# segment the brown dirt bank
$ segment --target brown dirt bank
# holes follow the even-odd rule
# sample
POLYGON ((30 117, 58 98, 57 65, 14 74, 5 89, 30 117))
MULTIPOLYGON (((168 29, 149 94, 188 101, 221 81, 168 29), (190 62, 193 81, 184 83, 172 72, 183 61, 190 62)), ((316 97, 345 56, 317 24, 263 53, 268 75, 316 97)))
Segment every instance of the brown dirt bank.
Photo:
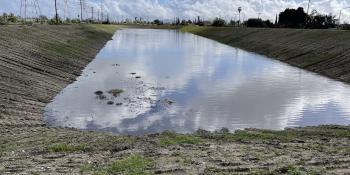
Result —
POLYGON ((349 173, 350 163, 350 126, 324 126, 290 129, 282 131, 257 130, 253 129, 231 133, 224 130, 213 133, 202 131, 192 134, 182 135, 169 132, 140 137, 126 136, 113 136, 106 133, 86 132, 64 128, 49 128, 45 127, 42 117, 43 108, 51 99, 78 76, 86 64, 90 62, 100 48, 109 40, 116 29, 116 26, 87 25, 53 26, 42 25, 33 27, 23 26, 0 26, 0 170, 0 174, 306 174, 344 174, 349 173))
POLYGON ((201 27, 189 26, 182 28, 182 30, 215 40, 223 43, 267 56, 272 58, 277 59, 292 65, 298 67, 349 83, 350 83, 350 31, 334 30, 285 29, 242 28, 222 27, 201 27))
POLYGON ((36 127, 44 125, 42 118, 43 108, 50 100, 66 86, 73 81, 80 75, 82 69, 93 59, 95 55, 111 37, 114 32, 102 31, 90 26, 80 26, 76 25, 58 26, 41 25, 33 26, 24 26, 12 25, 10 26, 0 26, 0 91, 1 95, 0 100, 0 125, 2 128, 7 127, 36 127))

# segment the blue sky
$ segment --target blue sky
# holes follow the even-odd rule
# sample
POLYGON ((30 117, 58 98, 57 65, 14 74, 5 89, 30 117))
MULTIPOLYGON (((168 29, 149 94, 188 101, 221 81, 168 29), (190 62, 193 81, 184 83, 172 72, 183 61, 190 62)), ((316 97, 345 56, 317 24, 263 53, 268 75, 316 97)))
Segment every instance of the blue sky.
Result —
MULTIPOLYGON (((200 16, 206 19, 212 19, 216 17, 221 17, 227 19, 231 19, 238 18, 237 9, 240 5, 243 9, 241 16, 245 19, 253 17, 257 17, 260 13, 262 18, 274 20, 276 14, 286 8, 295 8, 300 6, 306 8, 308 0, 85 0, 87 5, 83 16, 91 16, 91 7, 94 7, 95 15, 100 8, 100 1, 102 1, 105 13, 108 12, 110 17, 116 20, 120 20, 122 18, 128 18, 141 17, 151 19, 159 18, 160 19, 172 19, 177 16, 192 19, 198 16, 200 16)), ((315 9, 322 13, 331 13, 338 16, 341 8, 350 7, 350 0, 311 0, 311 9, 315 9)), ((5 12, 14 12, 19 15, 20 11, 20 0, 0 0, 0 13, 5 12)), ((53 4, 54 0, 38 0, 40 6, 41 12, 47 16, 54 16, 53 4)), ((69 5, 66 15, 72 17, 76 17, 79 13, 79 0, 67 0, 69 5)), ((345 21, 350 22, 350 9, 344 9, 342 19, 345 21)), ((64 0, 57 0, 59 5, 59 12, 60 16, 64 16, 64 0)))

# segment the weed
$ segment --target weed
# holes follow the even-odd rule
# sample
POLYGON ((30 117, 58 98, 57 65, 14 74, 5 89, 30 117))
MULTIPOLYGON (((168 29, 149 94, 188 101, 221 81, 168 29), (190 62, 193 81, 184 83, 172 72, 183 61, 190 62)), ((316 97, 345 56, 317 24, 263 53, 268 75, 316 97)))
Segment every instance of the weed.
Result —
POLYGON ((192 135, 186 135, 178 134, 171 132, 163 132, 160 136, 160 140, 159 142, 160 146, 164 147, 167 146, 171 145, 186 144, 197 144, 203 142, 203 139, 199 137, 192 135))
POLYGON ((51 145, 53 146, 48 147, 48 151, 51 152, 72 152, 81 151, 86 152, 90 150, 90 147, 88 145, 84 144, 75 145, 71 145, 63 143, 58 143, 60 144, 51 145))
POLYGON ((117 174, 138 175, 142 175, 151 174, 146 171, 154 167, 154 161, 151 159, 145 158, 139 155, 129 155, 131 156, 116 161, 110 165, 109 166, 101 167, 95 167, 89 164, 82 165, 80 168, 80 172, 84 173, 85 172, 91 172, 94 174, 117 174))
POLYGON ((115 97, 119 96, 120 94, 124 92, 122 89, 111 89, 113 90, 109 90, 108 93, 113 95, 115 97))

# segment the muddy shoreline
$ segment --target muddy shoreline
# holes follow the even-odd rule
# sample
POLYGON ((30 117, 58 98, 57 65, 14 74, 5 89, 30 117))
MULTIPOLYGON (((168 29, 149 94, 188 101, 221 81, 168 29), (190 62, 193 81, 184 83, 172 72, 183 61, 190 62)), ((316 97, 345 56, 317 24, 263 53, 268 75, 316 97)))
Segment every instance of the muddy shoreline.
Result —
POLYGON ((51 26, 44 25, 36 26, 0 26, 0 87, 1 91, 0 112, 0 174, 143 174, 271 174, 314 173, 345 174, 349 173, 350 163, 350 126, 325 126, 288 129, 281 131, 276 131, 249 129, 230 134, 226 129, 212 133, 200 130, 195 133, 186 135, 167 132, 140 137, 130 136, 116 136, 105 133, 81 131, 68 128, 50 128, 46 127, 42 117, 43 109, 51 99, 78 76, 84 68, 111 37, 119 26, 83 25, 51 26))

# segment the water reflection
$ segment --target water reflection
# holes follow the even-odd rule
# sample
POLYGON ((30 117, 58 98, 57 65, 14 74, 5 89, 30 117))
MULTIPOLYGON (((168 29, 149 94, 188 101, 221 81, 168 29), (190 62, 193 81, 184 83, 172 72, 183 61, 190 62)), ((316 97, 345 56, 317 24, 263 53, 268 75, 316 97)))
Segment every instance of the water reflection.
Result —
POLYGON ((224 45, 198 36, 167 30, 124 29, 118 32, 114 37, 97 56, 95 60, 86 67, 81 77, 75 82, 62 91, 46 108, 45 117, 50 126, 66 126, 92 130, 101 130, 124 134, 145 134, 168 130, 180 132, 192 132, 198 129, 215 130, 225 127, 232 130, 250 127, 273 129, 282 129, 286 127, 327 124, 350 124, 350 86, 284 64, 261 56, 224 45), (94 92, 98 90, 106 91, 117 88, 126 91, 116 98, 106 93, 107 100, 98 100, 94 92), (114 105, 108 105, 107 101, 113 101, 114 105), (124 104, 118 107, 115 103, 124 104))

